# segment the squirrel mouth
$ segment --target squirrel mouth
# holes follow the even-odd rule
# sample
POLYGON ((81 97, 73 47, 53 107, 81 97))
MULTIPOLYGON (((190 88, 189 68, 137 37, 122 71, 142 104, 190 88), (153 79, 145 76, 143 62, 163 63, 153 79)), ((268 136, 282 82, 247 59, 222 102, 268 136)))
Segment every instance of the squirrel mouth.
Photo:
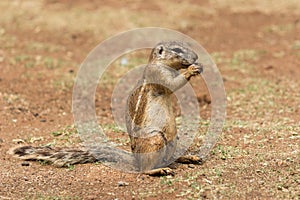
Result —
POLYGON ((196 62, 192 63, 187 63, 189 62, 185 63, 182 63, 183 68, 187 68, 192 65, 195 64, 196 64, 196 62))
POLYGON ((202 73, 203 71, 203 65, 197 62, 195 62, 191 64, 190 63, 188 64, 182 64, 183 68, 182 66, 182 69, 186 69, 191 66, 193 65, 193 67, 198 69, 199 73, 202 73))
POLYGON ((191 64, 183 64, 181 65, 185 68, 188 68, 191 64))

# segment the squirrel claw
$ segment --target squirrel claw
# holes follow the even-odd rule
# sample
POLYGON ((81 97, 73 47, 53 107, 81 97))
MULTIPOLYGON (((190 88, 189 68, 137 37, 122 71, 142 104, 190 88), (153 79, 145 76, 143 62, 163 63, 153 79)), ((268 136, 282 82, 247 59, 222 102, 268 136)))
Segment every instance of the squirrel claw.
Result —
POLYGON ((187 80, 190 80, 191 77, 194 76, 201 74, 203 71, 203 65, 198 63, 195 63, 191 65, 187 68, 187 70, 184 74, 187 80))
POLYGON ((195 63, 190 66, 192 69, 193 72, 194 70, 197 74, 201 74, 203 71, 203 65, 199 63, 195 63))

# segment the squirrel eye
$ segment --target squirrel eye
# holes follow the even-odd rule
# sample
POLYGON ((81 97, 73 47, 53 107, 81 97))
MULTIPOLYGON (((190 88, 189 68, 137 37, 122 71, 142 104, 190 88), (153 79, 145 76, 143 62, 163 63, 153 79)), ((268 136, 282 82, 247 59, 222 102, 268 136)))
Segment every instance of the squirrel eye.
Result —
POLYGON ((161 46, 158 52, 160 55, 161 55, 163 51, 163 47, 161 46))

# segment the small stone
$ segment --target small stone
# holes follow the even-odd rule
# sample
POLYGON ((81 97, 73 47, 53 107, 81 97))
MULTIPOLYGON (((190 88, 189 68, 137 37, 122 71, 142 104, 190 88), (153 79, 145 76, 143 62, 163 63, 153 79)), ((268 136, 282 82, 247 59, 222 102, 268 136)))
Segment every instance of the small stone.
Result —
POLYGON ((190 168, 194 168, 196 167, 192 164, 189 164, 188 167, 190 168))
POLYGON ((46 122, 48 120, 44 119, 41 119, 40 122, 46 122))
POLYGON ((4 142, 3 139, 0 138, 0 143, 3 143, 4 142))
POLYGON ((128 64, 128 59, 126 58, 122 58, 121 61, 121 65, 124 66, 128 64))
POLYGON ((70 58, 72 58, 73 54, 72 52, 68 51, 67 53, 67 57, 70 58))
POLYGON ((26 142, 22 139, 13 139, 12 141, 15 143, 19 144, 24 143, 26 142))
POLYGON ((22 161, 21 166, 29 166, 31 164, 28 162, 23 162, 22 161))
POLYGON ((270 70, 274 68, 274 66, 273 65, 269 65, 264 67, 266 70, 270 70))
POLYGON ((34 31, 35 33, 39 33, 41 30, 42 29, 38 26, 36 27, 35 27, 34 31))
POLYGON ((6 31, 4 30, 6 29, 0 28, 0 35, 4 35, 6 31))
POLYGON ((130 184, 128 183, 123 181, 119 181, 118 184, 119 187, 124 186, 128 186, 130 184))

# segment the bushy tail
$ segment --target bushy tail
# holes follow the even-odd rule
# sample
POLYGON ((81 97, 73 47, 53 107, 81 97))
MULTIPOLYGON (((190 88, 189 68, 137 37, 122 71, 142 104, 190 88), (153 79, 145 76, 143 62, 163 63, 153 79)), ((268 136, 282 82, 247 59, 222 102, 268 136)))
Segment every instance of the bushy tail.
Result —
POLYGON ((13 156, 23 160, 40 160, 44 161, 49 162, 58 167, 65 167, 69 165, 70 165, 95 162, 98 160, 88 151, 81 150, 75 149, 63 149, 47 147, 38 147, 26 146, 22 146, 20 147, 15 147, 11 149, 10 149, 9 153, 13 155, 13 156))

